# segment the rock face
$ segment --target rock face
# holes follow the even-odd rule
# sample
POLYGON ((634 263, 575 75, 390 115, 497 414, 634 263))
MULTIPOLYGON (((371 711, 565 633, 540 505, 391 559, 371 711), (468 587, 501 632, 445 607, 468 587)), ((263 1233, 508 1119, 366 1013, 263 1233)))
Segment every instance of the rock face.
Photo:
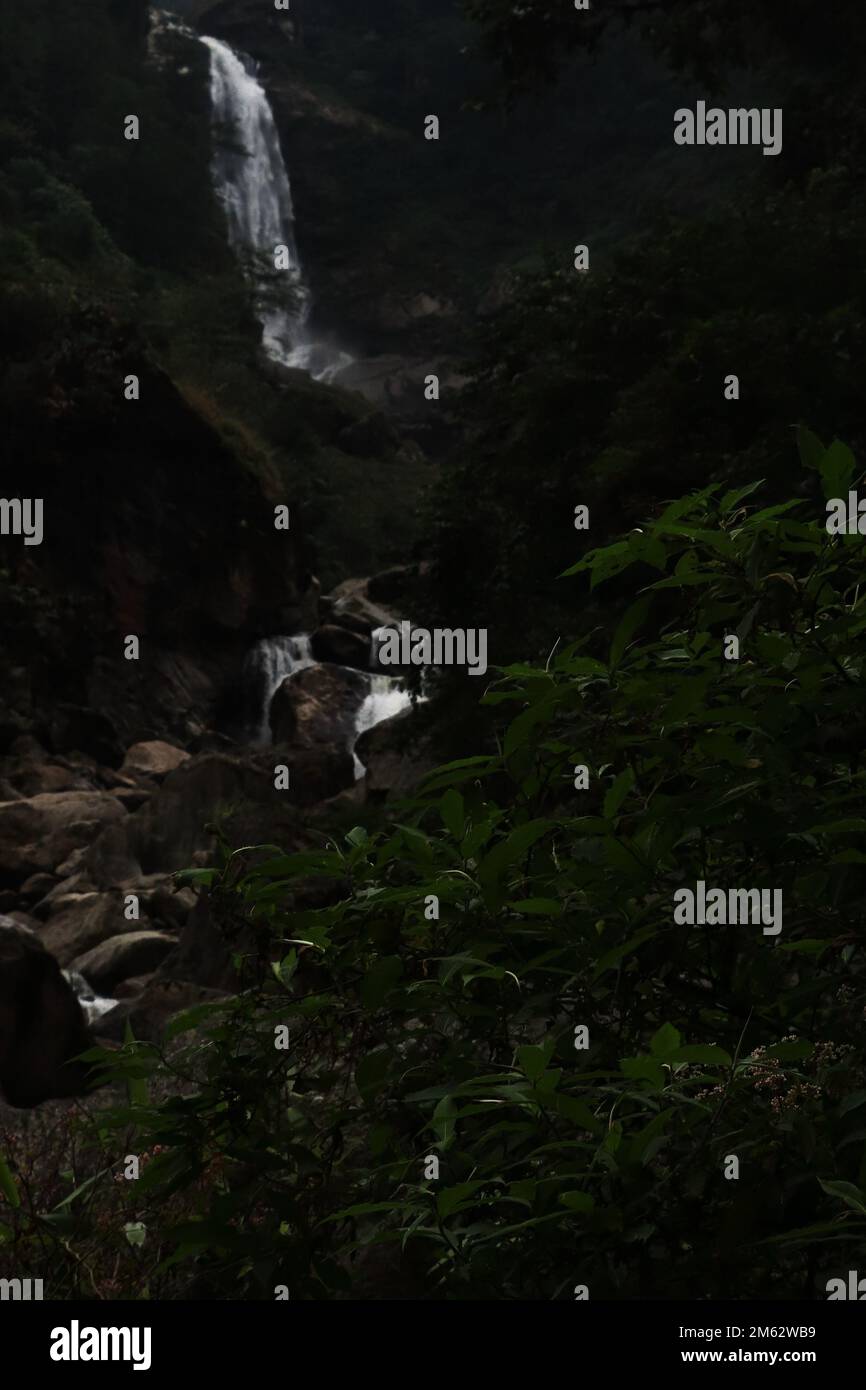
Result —
POLYGON ((153 931, 135 931, 109 938, 73 961, 71 968, 79 972, 97 989, 108 992, 124 980, 153 972, 174 948, 176 943, 169 934, 153 931))
POLYGON ((366 768, 365 789, 367 800, 382 801, 388 798, 406 795, 415 789, 423 777, 437 766, 440 760, 433 749, 426 727, 425 716, 422 708, 407 709, 367 730, 358 740, 355 751, 366 768))
POLYGON ((102 942, 123 931, 125 925, 132 931, 133 923, 125 923, 121 893, 91 891, 70 894, 55 900, 56 910, 40 935, 40 940, 63 966, 68 966, 102 942))
POLYGON ((343 752, 350 747, 357 713, 368 691, 368 680, 346 667, 319 665, 294 673, 283 680, 272 698, 269 717, 275 744, 313 750, 343 752))
POLYGON ((47 1099, 81 1094, 86 1087, 88 1067, 70 1060, 93 1044, 80 1005, 54 957, 43 947, 35 934, 11 919, 0 916, 0 1087, 10 1105, 29 1109, 47 1099))
POLYGON ((0 754, 19 733, 37 732, 53 753, 85 752, 116 768, 130 744, 164 739, 185 745, 206 727, 216 727, 246 650, 263 633, 309 630, 315 625, 308 560, 300 530, 284 536, 274 528, 274 505, 286 501, 279 477, 251 469, 241 450, 224 442, 213 402, 177 385, 148 355, 141 342, 101 311, 73 310, 39 349, 46 380, 18 400, 9 418, 4 474, 5 495, 43 498, 47 545, 9 548, 9 582, 35 595, 30 605, 0 612, 7 647, 14 654, 0 722, 0 754), (142 397, 134 407, 116 393, 117 376, 136 375, 142 397), (124 660, 127 634, 140 638, 139 660, 124 660), (78 458, 87 455, 87 488, 82 487, 78 458))
POLYGON ((338 624, 342 623, 349 617, 364 623, 370 631, 395 622, 397 618, 396 611, 373 600, 368 586, 370 581, 365 579, 348 579, 336 587, 328 597, 331 607, 332 621, 338 624))
POLYGON ((313 634, 311 646, 314 657, 319 661, 335 663, 365 671, 369 669, 370 659, 370 640, 359 632, 333 624, 328 624, 321 627, 313 634))
POLYGON ((163 741, 158 741, 137 743, 128 749, 120 772, 131 775, 142 774, 160 779, 189 759, 189 753, 163 741))
POLYGON ((55 793, 41 793, 32 797, 0 804, 0 879, 19 884, 34 873, 54 870, 74 849, 87 845, 105 824, 125 818, 127 811, 109 793, 70 791, 55 793))

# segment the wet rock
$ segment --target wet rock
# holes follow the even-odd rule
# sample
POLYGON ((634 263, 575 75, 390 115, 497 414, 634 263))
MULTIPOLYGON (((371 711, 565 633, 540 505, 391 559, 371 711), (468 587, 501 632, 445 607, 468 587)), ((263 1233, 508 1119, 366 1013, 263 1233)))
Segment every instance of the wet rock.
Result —
POLYGON ((133 812, 141 808, 150 798, 151 792, 143 788, 130 789, 124 788, 117 790, 114 794, 122 806, 129 812, 133 812))
POLYGON ((317 661, 334 663, 344 666, 349 666, 365 671, 369 669, 370 653, 370 642, 368 638, 359 633, 335 624, 329 624, 318 629, 312 636, 311 647, 313 655, 317 661))
POLYGON ((131 931, 108 939, 73 960, 70 968, 81 973, 96 989, 109 992, 123 980, 154 971, 176 946, 174 938, 164 932, 150 931, 131 931))
POLYGON ((351 746, 357 713, 369 690, 369 678, 343 666, 317 665, 294 673, 283 680, 272 698, 269 717, 275 744, 302 749, 329 749, 342 753, 351 746))
POLYGON ((141 774, 154 778, 162 779, 170 772, 187 760, 190 755, 182 749, 161 740, 137 743, 128 749, 120 772, 128 775, 141 774))
POLYGON ((10 918, 0 918, 0 1086, 10 1106, 30 1108, 50 1098, 79 1094, 86 1089, 88 1070, 85 1064, 70 1060, 93 1045, 80 1005, 58 963, 35 934, 10 918))
POLYGON ((150 923, 143 914, 138 921, 128 921, 124 915, 124 899, 120 892, 101 893, 91 892, 73 896, 75 900, 61 900, 61 907, 50 919, 39 935, 41 940, 63 966, 71 965, 75 960, 103 942, 118 935, 139 930, 150 923))
POLYGON ((36 872, 50 872, 75 849, 91 842, 106 823, 123 819, 127 813, 114 796, 106 792, 71 792, 43 793, 23 800, 0 803, 0 874, 20 883, 36 872))
POLYGON ((127 1023, 131 1025, 134 1035, 144 1041, 159 1041, 168 1022, 179 1013, 201 1004, 218 1003, 228 997, 225 992, 186 981, 155 978, 150 980, 136 997, 122 1000, 117 1007, 100 1020, 97 1031, 99 1042, 103 1039, 118 1042, 123 1040, 127 1023))
MULTIPOLYGON (((293 752, 270 749, 263 753, 197 755, 171 772, 146 806, 129 818, 126 853, 139 864, 139 874, 172 872, 193 866, 200 851, 210 863, 217 845, 216 822, 231 844, 279 843, 294 847, 304 827, 302 808, 337 792, 353 780, 351 755, 298 749, 293 752), (275 785, 275 765, 290 765, 290 789, 282 790, 275 785)), ((120 846, 113 849, 120 858, 120 846)))
POLYGON ((33 875, 24 882, 18 891, 19 895, 23 900, 36 902, 45 897, 58 883, 58 879, 56 875, 45 873, 39 873, 33 875))
POLYGON ((409 708, 363 732, 357 742, 355 752, 365 767, 365 790, 368 801, 380 801, 392 796, 403 796, 414 790, 425 775, 437 766, 439 762, 426 729, 426 720, 421 710, 409 708))

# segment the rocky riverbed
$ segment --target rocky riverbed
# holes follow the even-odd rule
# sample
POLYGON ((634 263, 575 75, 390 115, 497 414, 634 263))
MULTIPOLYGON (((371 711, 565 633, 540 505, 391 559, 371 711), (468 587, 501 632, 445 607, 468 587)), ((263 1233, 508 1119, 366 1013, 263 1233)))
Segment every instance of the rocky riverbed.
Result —
POLYGON ((139 1037, 157 1037, 166 1019, 177 1010, 231 988, 235 978, 227 953, 210 925, 206 901, 175 882, 176 871, 215 863, 215 821, 232 844, 278 843, 289 852, 323 843, 330 814, 368 796, 381 800, 406 774, 390 746, 389 730, 412 715, 412 703, 400 679, 371 672, 371 635, 399 614, 371 597, 368 581, 352 579, 318 603, 319 622, 310 634, 259 639, 238 672, 246 723, 232 733, 218 727, 202 729, 187 745, 159 737, 128 745, 116 766, 81 747, 60 751, 27 732, 13 738, 0 764, 0 1081, 12 1103, 27 1105, 77 1089, 82 1073, 63 1065, 93 1034, 119 1042, 128 1019, 139 1037), (274 769, 279 764, 290 769, 290 789, 276 789, 274 769))

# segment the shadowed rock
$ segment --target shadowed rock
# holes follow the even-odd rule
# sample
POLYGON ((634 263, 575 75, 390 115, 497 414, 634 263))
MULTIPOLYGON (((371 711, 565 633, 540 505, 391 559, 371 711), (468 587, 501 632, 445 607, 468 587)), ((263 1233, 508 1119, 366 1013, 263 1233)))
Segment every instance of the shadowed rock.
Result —
POLYGON ((28 1109, 46 1100, 80 1094, 86 1089, 88 1073, 86 1064, 70 1060, 93 1045, 81 1007, 56 959, 46 950, 33 932, 9 917, 0 917, 0 1087, 9 1105, 28 1109))

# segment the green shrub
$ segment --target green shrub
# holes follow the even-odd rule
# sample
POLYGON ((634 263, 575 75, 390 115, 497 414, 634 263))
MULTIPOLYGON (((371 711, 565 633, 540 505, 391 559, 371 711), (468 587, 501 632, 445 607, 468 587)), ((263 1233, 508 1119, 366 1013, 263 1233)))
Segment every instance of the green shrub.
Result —
MULTIPOLYGON (((273 846, 226 852, 220 867, 180 876, 203 890, 247 980, 237 997, 174 1021, 170 1054, 144 1043, 102 1058, 108 1073, 138 1087, 179 1081, 176 1097, 101 1115, 103 1133, 135 1124, 141 1149, 163 1148, 128 1194, 128 1216, 214 1297, 268 1298, 284 1283, 294 1298, 383 1297, 393 1281, 419 1298, 570 1299, 579 1284, 594 1297, 822 1297, 825 1279, 866 1229, 866 1068, 860 940, 866 909, 862 683, 865 567, 861 538, 831 538, 813 505, 795 501, 761 508, 754 486, 724 492, 714 485, 671 505, 641 529, 584 557, 572 571, 591 587, 650 573, 612 635, 595 633, 559 649, 546 664, 505 668, 483 698, 501 735, 497 755, 465 758, 437 770, 395 823, 371 835, 361 827, 313 852, 285 855, 273 846), (782 889, 785 915, 777 936, 756 926, 677 926, 674 892, 703 879, 709 886, 782 889), (161 1203, 186 1193, 186 1220, 163 1220, 161 1203), (295 889, 319 881, 317 907, 293 908, 295 889), (739 634, 740 660, 723 659, 724 637, 739 634), (576 766, 589 767, 589 789, 574 789, 576 766), (739 1180, 724 1177, 730 1155, 739 1158, 739 1180), (274 1046, 279 1028, 288 1028, 288 1050, 274 1046)), ((831 496, 844 495, 855 476, 851 452, 801 432, 801 454, 831 496)))

